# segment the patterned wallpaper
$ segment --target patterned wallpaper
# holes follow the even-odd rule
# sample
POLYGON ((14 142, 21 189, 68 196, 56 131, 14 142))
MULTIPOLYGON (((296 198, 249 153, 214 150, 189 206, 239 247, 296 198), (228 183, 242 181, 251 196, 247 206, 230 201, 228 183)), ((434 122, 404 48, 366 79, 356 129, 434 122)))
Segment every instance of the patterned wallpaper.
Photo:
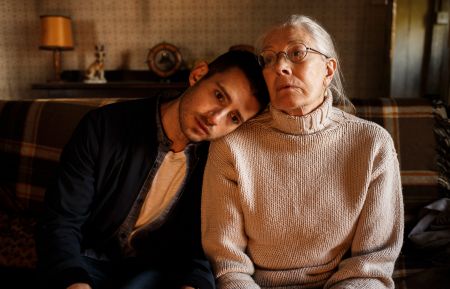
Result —
POLYGON ((94 46, 98 43, 104 44, 107 53, 105 66, 107 70, 122 69, 144 70, 148 69, 146 61, 148 50, 159 42, 165 41, 178 46, 188 66, 198 59, 210 60, 234 44, 253 44, 258 34, 281 17, 295 13, 310 15, 320 21, 334 37, 341 56, 348 95, 353 98, 381 97, 388 83, 386 59, 389 45, 388 40, 389 15, 387 1, 373 0, 325 0, 319 1, 297 0, 234 0, 224 1, 202 0, 95 0, 2 0, 0 5, 0 98, 5 99, 39 97, 38 92, 31 90, 31 83, 41 83, 52 77, 52 52, 38 49, 40 28, 39 16, 47 14, 60 14, 72 17, 75 39, 75 50, 63 52, 63 69, 85 69, 94 59, 94 46))

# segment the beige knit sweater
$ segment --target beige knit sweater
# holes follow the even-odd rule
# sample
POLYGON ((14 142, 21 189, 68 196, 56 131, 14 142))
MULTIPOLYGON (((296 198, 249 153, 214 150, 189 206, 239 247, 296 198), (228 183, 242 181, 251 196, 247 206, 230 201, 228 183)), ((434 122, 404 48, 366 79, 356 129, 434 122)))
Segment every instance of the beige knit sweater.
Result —
POLYGON ((327 98, 319 108, 304 117, 292 117, 272 108, 257 118, 245 124, 234 133, 213 143, 205 172, 202 206, 202 236, 204 248, 213 265, 219 289, 230 288, 394 288, 392 277, 394 263, 402 247, 403 229, 403 205, 398 161, 391 137, 382 127, 348 114, 332 106, 331 98, 327 98))

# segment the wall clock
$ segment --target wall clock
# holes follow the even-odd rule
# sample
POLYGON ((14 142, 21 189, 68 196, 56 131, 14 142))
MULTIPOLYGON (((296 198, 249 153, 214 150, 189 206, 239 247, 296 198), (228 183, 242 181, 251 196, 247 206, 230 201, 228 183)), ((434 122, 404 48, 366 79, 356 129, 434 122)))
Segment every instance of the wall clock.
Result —
POLYGON ((161 77, 167 77, 173 74, 180 68, 182 61, 182 57, 180 52, 178 48, 170 43, 163 42, 156 45, 152 48, 149 51, 147 58, 148 65, 151 71, 161 77))

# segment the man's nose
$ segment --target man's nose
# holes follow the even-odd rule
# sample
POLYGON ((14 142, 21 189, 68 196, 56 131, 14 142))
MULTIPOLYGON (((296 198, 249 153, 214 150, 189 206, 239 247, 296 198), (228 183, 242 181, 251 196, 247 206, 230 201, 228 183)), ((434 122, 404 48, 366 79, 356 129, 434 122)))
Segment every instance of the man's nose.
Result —
POLYGON ((223 118, 226 117, 227 113, 227 110, 225 109, 217 109, 209 112, 207 116, 207 123, 209 126, 213 126, 218 125, 223 118))

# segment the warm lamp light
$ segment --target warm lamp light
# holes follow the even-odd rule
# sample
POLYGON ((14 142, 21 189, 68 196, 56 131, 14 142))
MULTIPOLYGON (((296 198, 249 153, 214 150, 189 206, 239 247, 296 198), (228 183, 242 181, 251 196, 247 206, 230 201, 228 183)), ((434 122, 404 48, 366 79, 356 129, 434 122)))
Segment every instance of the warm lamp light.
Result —
POLYGON ((71 18, 64 16, 60 16, 46 15, 40 17, 41 21, 41 39, 39 49, 48 50, 53 50, 53 58, 55 74, 55 81, 61 81, 61 51, 66 50, 71 50, 74 48, 72 31, 71 24, 71 18))

